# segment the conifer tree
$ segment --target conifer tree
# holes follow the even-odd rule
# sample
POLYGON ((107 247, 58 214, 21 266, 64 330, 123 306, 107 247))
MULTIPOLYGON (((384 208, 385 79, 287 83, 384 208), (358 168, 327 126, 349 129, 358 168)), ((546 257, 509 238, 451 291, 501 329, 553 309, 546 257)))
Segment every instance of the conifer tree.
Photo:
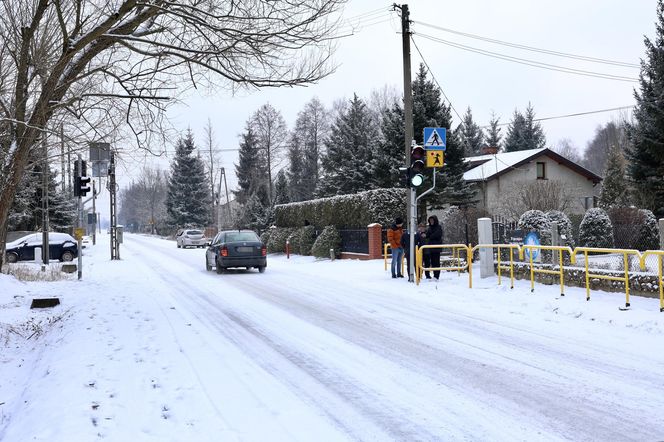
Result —
POLYGON ((484 144, 484 134, 478 124, 474 121, 470 107, 468 107, 466 112, 463 116, 462 123, 457 129, 460 134, 460 136, 465 148, 465 156, 469 157, 481 155, 484 144))
POLYGON ((641 60, 641 70, 639 78, 639 91, 635 90, 634 95, 637 103, 634 112, 634 123, 628 125, 628 135, 633 147, 628 152, 629 163, 628 171, 635 188, 639 206, 649 209, 659 218, 664 217, 664 114, 662 110, 664 106, 664 0, 658 0, 657 7, 656 35, 653 42, 645 36, 646 57, 641 60))
POLYGON ((485 143, 489 148, 494 148, 498 153, 501 149, 502 140, 501 129, 499 126, 499 118, 492 112, 492 116, 489 122, 489 126, 486 131, 485 143))
POLYGON ((232 190, 238 203, 245 204, 256 191, 259 185, 267 184, 267 172, 262 151, 258 149, 256 136, 251 126, 250 122, 247 122, 244 133, 240 134, 239 153, 239 160, 235 167, 236 174, 238 181, 238 189, 232 190))
POLYGON ((299 195, 299 201, 312 199, 319 179, 320 169, 320 162, 324 149, 324 142, 329 133, 330 127, 330 112, 326 109, 318 98, 314 97, 311 101, 306 104, 303 109, 298 115, 293 133, 297 134, 300 148, 300 153, 302 160, 302 169, 301 176, 298 181, 299 188, 296 193, 299 195))
POLYGON ((377 162, 377 168, 381 171, 377 185, 378 187, 387 188, 395 187, 399 185, 399 178, 398 169, 405 166, 404 139, 404 115, 403 108, 399 103, 395 102, 391 107, 383 110, 380 115, 380 129, 382 135, 380 145, 380 158, 377 162))
POLYGON ((288 180, 286 176, 286 172, 282 168, 277 174, 276 182, 274 187, 275 191, 275 204, 284 204, 290 202, 289 189, 289 184, 288 180))
POLYGON ((275 172, 282 160, 282 152, 286 146, 288 134, 285 122, 281 112, 268 103, 261 106, 252 116, 250 120, 252 129, 256 139, 256 145, 264 161, 267 178, 268 194, 271 202, 274 197, 273 180, 273 172, 275 172))
POLYGON ((327 149, 326 155, 322 159, 323 176, 319 182, 318 195, 323 196, 350 194, 377 187, 374 176, 376 171, 375 166, 373 149, 378 143, 378 131, 364 102, 355 94, 347 109, 343 110, 336 119, 332 126, 330 135, 325 144, 327 149))
POLYGON ((297 131, 293 131, 290 138, 290 144, 288 150, 288 170, 286 179, 288 187, 289 200, 296 202, 299 201, 304 201, 311 192, 305 186, 305 167, 304 148, 301 137, 301 133, 297 131))
POLYGON ((166 206, 171 224, 179 227, 192 226, 205 226, 210 220, 210 212, 211 204, 209 183, 206 177, 204 164, 200 157, 193 154, 195 147, 192 131, 188 130, 185 136, 178 138, 175 156, 171 165, 171 173, 166 201, 166 206))
MULTIPOLYGON (((42 185, 42 171, 43 165, 39 163, 33 163, 23 176, 21 181, 22 185, 13 202, 8 219, 9 230, 37 230, 41 229, 43 212, 42 205, 43 198, 42 185)), ((62 192, 56 181, 57 172, 51 168, 48 179, 48 198, 49 228, 54 231, 64 231, 73 226, 76 215, 75 200, 66 192, 62 192)))
POLYGON ((619 148, 613 147, 610 152, 607 162, 607 166, 604 175, 599 201, 599 206, 604 209, 608 209, 615 206, 626 206, 629 204, 628 191, 628 185, 625 174, 625 160, 619 148))
POLYGON ((546 138, 542 127, 540 123, 535 121, 535 114, 532 106, 529 102, 525 115, 515 109, 513 118, 508 127, 504 144, 505 151, 508 152, 543 148, 546 144, 546 138))
MULTIPOLYGON (((463 145, 460 141, 459 137, 452 129, 451 107, 443 103, 440 90, 432 80, 427 79, 427 71, 422 63, 413 85, 414 136, 418 143, 423 143, 423 127, 443 127, 447 129, 445 159, 443 168, 438 170, 436 189, 431 195, 423 198, 425 203, 435 209, 442 208, 446 205, 455 205, 464 208, 474 204, 475 187, 463 179, 463 175, 468 169, 468 164, 464 161, 465 153, 463 145)), ((432 170, 427 176, 432 176, 432 170)))

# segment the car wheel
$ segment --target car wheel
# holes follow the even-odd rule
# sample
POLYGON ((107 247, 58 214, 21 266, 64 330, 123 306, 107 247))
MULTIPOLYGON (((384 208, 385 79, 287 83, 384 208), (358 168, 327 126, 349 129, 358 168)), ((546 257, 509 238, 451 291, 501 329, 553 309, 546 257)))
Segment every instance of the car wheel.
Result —
POLYGON ((6 261, 9 263, 14 263, 18 262, 18 256, 17 254, 12 252, 13 253, 7 253, 6 256, 6 261))
POLYGON ((177 248, 181 248, 181 246, 178 242, 177 244, 177 248))
POLYGON ((74 257, 73 253, 69 251, 65 251, 61 256, 61 261, 65 261, 70 262, 68 261, 73 261, 74 257))
POLYGON ((221 274, 224 273, 225 269, 221 266, 220 266, 218 262, 216 262, 216 272, 217 274, 221 274))
POLYGON ((211 271, 212 269, 212 265, 211 267, 208 260, 206 255, 205 260, 206 271, 211 271))
POLYGON ((266 269, 266 266, 259 266, 258 269, 260 273, 264 273, 266 269))

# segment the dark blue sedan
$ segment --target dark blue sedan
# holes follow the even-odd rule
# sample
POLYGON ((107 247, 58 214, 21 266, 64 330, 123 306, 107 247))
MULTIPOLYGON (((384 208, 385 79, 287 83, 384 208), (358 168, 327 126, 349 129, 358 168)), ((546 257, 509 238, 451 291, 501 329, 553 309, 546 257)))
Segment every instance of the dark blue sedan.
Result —
MULTIPOLYGON (((33 233, 6 244, 5 258, 8 263, 14 263, 20 261, 30 261, 35 259, 35 248, 42 248, 42 233, 33 233)), ((49 232, 49 258, 64 261, 71 261, 78 256, 78 248, 77 241, 70 235, 63 233, 49 232)))
POLYGON ((265 270, 267 265, 266 248, 256 233, 250 230, 230 230, 220 232, 215 236, 206 252, 206 270, 211 271, 214 266, 218 274, 224 273, 227 268, 247 268, 245 269, 257 268, 262 274, 265 270))

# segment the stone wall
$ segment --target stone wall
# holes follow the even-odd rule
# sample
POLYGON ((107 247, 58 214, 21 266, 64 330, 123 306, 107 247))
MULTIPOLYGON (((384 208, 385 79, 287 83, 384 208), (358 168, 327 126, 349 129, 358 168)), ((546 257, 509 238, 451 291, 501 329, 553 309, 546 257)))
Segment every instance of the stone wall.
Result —
MULTIPOLYGON (((659 287, 658 278, 656 274, 630 273, 629 277, 630 285, 630 294, 639 295, 649 297, 659 297, 659 287)), ((569 286, 585 288, 586 281, 585 274, 585 270, 581 268, 566 268, 563 270, 564 276, 564 285, 569 286)), ((601 290, 609 292, 624 292, 625 289, 623 281, 614 281, 590 277, 590 288, 593 290, 601 290)), ((523 263, 514 263, 514 279, 520 279, 530 280, 530 265, 523 263)), ((559 276, 547 274, 535 273, 534 277, 535 281, 547 285, 559 285, 559 276)), ((618 277, 624 277, 624 272, 620 271, 602 271, 597 273, 618 277)), ((537 265, 536 268, 547 269, 552 270, 552 265, 537 265)), ((500 272, 505 277, 509 278, 509 270, 500 272)), ((598 271, 590 269, 591 274, 598 271)), ((494 264, 495 269, 498 264, 494 264)))

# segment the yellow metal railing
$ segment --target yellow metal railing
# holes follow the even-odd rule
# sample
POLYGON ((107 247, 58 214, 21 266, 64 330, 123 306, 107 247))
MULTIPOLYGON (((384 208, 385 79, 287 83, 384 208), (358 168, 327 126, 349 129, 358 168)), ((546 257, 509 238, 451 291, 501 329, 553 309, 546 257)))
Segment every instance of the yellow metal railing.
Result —
POLYGON ((625 286, 626 307, 630 307, 629 292, 629 263, 628 256, 633 255, 637 257, 641 263, 642 259, 642 256, 640 252, 636 250, 624 249, 600 248, 582 247, 577 247, 573 252, 571 263, 576 264, 576 255, 580 253, 584 253, 584 261, 586 285, 586 300, 590 300, 590 278, 592 278, 623 282, 625 286), (606 253, 619 254, 623 255, 624 263, 624 277, 619 277, 602 274, 592 274, 589 272, 588 257, 588 253, 606 253))
POLYGON ((417 250, 416 257, 416 269, 415 280, 418 285, 421 279, 421 276, 424 271, 469 271, 469 287, 472 288, 472 251, 471 247, 461 244, 452 244, 450 245, 426 245, 422 246, 417 250), (439 249, 444 250, 451 249, 454 256, 455 250, 466 250, 466 263, 462 266, 460 257, 457 258, 457 266, 445 267, 440 266, 434 267, 423 267, 423 254, 426 249, 439 249))
POLYGON ((642 270, 646 270, 646 258, 649 256, 657 256, 658 260, 657 264, 658 272, 658 278, 657 283, 659 289, 660 303, 660 312, 664 312, 664 284, 663 271, 664 251, 660 250, 648 250, 641 255, 640 266, 642 270))
MULTIPOLYGON (((590 279, 599 279, 622 282, 625 286, 625 302, 626 308, 630 306, 629 256, 634 256, 639 260, 641 269, 646 270, 646 258, 650 256, 657 256, 658 274, 657 284, 659 288, 660 312, 664 312, 664 250, 649 250, 642 253, 636 250, 624 249, 581 247, 575 249, 565 246, 520 245, 512 244, 483 244, 472 247, 462 244, 444 244, 442 245, 426 245, 416 248, 415 255, 415 280, 418 286, 424 271, 456 271, 460 273, 468 270, 469 278, 469 287, 472 288, 472 269, 473 253, 479 250, 489 248, 497 251, 497 264, 498 284, 501 284, 502 272, 509 271, 510 277, 510 288, 514 288, 514 251, 518 252, 520 261, 524 259, 525 252, 529 251, 528 263, 530 272, 531 292, 534 292, 535 273, 557 275, 560 284, 561 296, 564 296, 564 271, 566 267, 564 263, 565 253, 569 254, 571 265, 577 265, 577 255, 583 254, 583 264, 585 275, 586 300, 590 300, 590 279), (599 272, 591 273, 588 256, 593 254, 617 254, 623 256, 624 272, 623 276, 610 275, 599 272), (456 262, 456 266, 441 266, 423 267, 423 255, 427 249, 451 250, 452 261, 456 262), (549 269, 536 268, 536 263, 533 256, 534 250, 557 252, 558 264, 549 269), (509 267, 502 261, 501 250, 510 250, 509 267), (465 264, 462 254, 465 253, 465 264)), ((387 264, 389 244, 385 243, 384 248, 384 268, 388 268, 387 264)), ((405 258, 401 262, 403 274, 405 258)))
MULTIPOLYGON (((514 270, 513 249, 520 255, 521 251, 519 245, 515 244, 481 244, 474 246, 471 250, 471 254, 481 249, 485 249, 490 248, 493 253, 493 249, 497 249, 497 266, 498 284, 501 285, 501 270, 509 270, 510 274, 510 288, 513 289, 514 287, 514 270), (510 251, 509 267, 504 267, 501 263, 501 251, 506 249, 510 251)), ((493 262, 493 256, 492 259, 493 262)))
POLYGON ((572 248, 565 246, 553 246, 531 245, 524 244, 519 250, 519 257, 523 261, 525 252, 528 251, 531 280, 531 292, 534 292, 534 279, 535 273, 557 275, 559 278, 561 290, 561 296, 564 296, 564 275, 563 256, 563 252, 573 253, 572 248), (534 265, 534 251, 536 250, 542 251, 547 250, 559 253, 558 262, 558 270, 540 269, 536 269, 534 265))

